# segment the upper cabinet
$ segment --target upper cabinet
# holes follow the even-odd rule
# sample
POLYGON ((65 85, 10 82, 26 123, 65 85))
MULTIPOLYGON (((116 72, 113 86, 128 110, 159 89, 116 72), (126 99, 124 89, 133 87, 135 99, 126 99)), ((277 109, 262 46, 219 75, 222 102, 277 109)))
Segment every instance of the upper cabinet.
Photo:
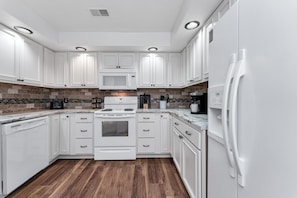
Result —
POLYGON ((26 83, 27 84, 37 85, 41 85, 42 84, 43 76, 43 47, 40 45, 28 39, 24 38, 23 40, 21 61, 20 62, 20 79, 26 83))
POLYGON ((28 39, 21 36, 7 28, 3 26, 0 26, 0 58, 1 62, 0 69, 0 81, 6 82, 19 83, 31 85, 37 85, 41 86, 43 77, 42 73, 43 71, 43 50, 42 46, 28 39))
POLYGON ((168 86, 172 88, 179 88, 184 86, 185 80, 185 66, 183 63, 183 57, 181 53, 171 53, 169 54, 168 63, 168 70, 167 68, 168 74, 168 86))
POLYGON ((187 75, 187 79, 186 79, 188 84, 196 83, 197 82, 202 81, 202 77, 203 59, 203 36, 202 31, 199 31, 199 32, 189 44, 187 45, 186 50, 186 61, 187 75))
POLYGON ((167 87, 167 80, 166 76, 167 72, 167 54, 143 53, 145 54, 140 54, 140 58, 139 79, 139 87, 147 87, 154 88, 167 87))
POLYGON ((55 53, 52 51, 48 49, 44 48, 44 85, 49 86, 54 86, 55 84, 55 53))
POLYGON ((1 62, 0 67, 0 77, 1 81, 16 81, 18 77, 19 61, 20 55, 20 51, 19 47, 20 39, 17 34, 10 30, 2 26, 0 26, 0 44, 1 42, 0 49, 0 58, 1 62))
POLYGON ((135 70, 137 66, 137 61, 136 54, 134 53, 99 53, 100 70, 101 69, 128 69, 135 70))
POLYGON ((81 88, 82 87, 86 87, 97 88, 98 86, 97 64, 97 58, 96 53, 69 53, 69 57, 70 75, 70 87, 77 87, 81 88))
POLYGON ((65 52, 57 52, 59 53, 55 53, 55 87, 68 87, 69 85, 69 68, 68 64, 67 53, 65 52))

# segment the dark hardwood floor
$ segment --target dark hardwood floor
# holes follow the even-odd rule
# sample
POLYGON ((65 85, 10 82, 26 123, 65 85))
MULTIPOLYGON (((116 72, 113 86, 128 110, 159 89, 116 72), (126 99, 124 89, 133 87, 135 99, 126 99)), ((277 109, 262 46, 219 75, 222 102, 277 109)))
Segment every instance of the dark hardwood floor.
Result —
POLYGON ((41 198, 45 197, 60 198, 90 198, 94 197, 111 198, 140 198, 179 197, 177 198, 189 197, 174 165, 172 159, 138 159, 135 161, 105 161, 83 160, 59 160, 12 193, 7 197, 12 198, 41 198))

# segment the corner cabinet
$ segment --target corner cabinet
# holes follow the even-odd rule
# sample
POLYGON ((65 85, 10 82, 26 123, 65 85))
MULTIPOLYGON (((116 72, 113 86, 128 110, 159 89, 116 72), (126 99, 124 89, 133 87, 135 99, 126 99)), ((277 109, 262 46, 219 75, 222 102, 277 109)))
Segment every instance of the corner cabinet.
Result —
POLYGON ((68 64, 67 53, 63 52, 58 52, 56 53, 55 54, 55 61, 54 66, 55 64, 55 87, 65 87, 65 88, 69 86, 69 68, 68 64))
POLYGON ((182 54, 180 53, 171 53, 169 54, 168 65, 168 87, 173 88, 180 88, 184 86, 185 80, 185 69, 184 64, 182 64, 183 59, 182 58, 182 54))
POLYGON ((60 154, 65 155, 69 155, 70 153, 70 115, 68 114, 61 114, 60 117, 60 130, 59 137, 60 141, 59 142, 59 146, 60 154))
POLYGON ((99 53, 98 59, 100 60, 100 69, 116 69, 116 71, 120 71, 117 69, 126 69, 135 70, 137 65, 136 53, 99 53))
POLYGON ((68 53, 69 57, 70 75, 70 87, 77 88, 97 88, 98 86, 97 64, 97 57, 96 53, 68 53))
POLYGON ((51 87, 55 85, 55 53, 52 51, 48 49, 44 48, 44 84, 45 86, 49 86, 51 87))
POLYGON ((60 153, 60 119, 60 115, 51 115, 50 118, 50 161, 52 161, 57 158, 60 153))
POLYGON ((167 87, 167 58, 168 58, 167 54, 166 54, 144 53, 146 54, 140 54, 140 58, 139 79, 139 87, 142 88, 162 88, 167 87))

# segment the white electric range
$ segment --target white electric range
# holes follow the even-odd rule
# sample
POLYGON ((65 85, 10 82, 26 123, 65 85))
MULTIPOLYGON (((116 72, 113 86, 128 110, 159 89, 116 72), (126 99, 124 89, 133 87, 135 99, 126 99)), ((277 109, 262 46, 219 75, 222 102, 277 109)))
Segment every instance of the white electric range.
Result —
POLYGON ((136 96, 124 96, 122 97, 104 97, 104 109, 99 110, 94 113, 94 160, 136 160, 136 120, 137 98, 136 96))

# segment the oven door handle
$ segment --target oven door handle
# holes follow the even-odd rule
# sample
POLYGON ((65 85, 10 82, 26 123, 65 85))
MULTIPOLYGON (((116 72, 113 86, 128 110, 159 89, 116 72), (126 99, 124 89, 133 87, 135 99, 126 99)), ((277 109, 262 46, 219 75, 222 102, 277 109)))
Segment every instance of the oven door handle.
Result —
POLYGON ((105 118, 112 119, 127 118, 132 118, 136 116, 134 115, 117 115, 113 116, 107 115, 95 115, 95 118, 105 118))

